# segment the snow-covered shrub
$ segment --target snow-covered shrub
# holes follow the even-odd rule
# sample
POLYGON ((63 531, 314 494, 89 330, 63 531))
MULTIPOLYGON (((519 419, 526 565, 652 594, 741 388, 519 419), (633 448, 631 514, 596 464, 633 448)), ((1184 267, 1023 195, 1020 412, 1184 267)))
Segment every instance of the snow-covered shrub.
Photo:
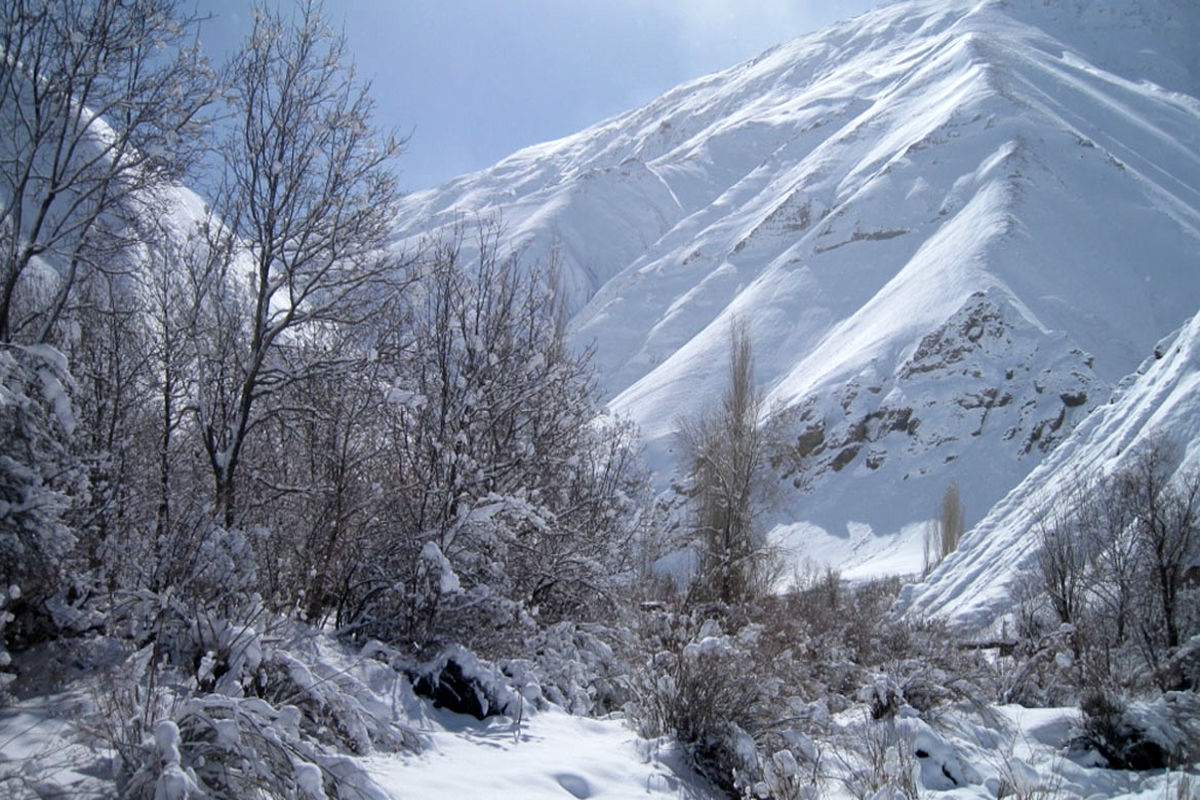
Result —
POLYGON ((465 648, 454 644, 444 649, 437 657, 414 668, 411 676, 414 693, 432 699, 435 708, 442 707, 457 713, 468 714, 480 720, 495 714, 517 715, 524 699, 510 688, 507 676, 495 664, 482 660, 465 648))
POLYGON ((189 699, 173 709, 170 716, 156 722, 152 738, 136 747, 122 751, 118 785, 122 797, 150 800, 183 800, 200 797, 279 798, 302 800, 332 798, 386 798, 384 794, 374 787, 361 768, 346 758, 330 754, 300 735, 301 712, 294 706, 275 707, 261 699, 203 695, 189 699))
POLYGON ((503 519, 489 513, 473 514, 464 508, 462 517, 450 531, 450 538, 470 550, 451 549, 454 563, 434 541, 400 535, 374 549, 372 557, 357 567, 358 576, 336 620, 343 636, 358 641, 374 639, 404 646, 412 657, 428 657, 447 645, 459 643, 484 651, 500 650, 520 634, 529 635, 537 628, 519 603, 503 593, 502 553, 492 551, 486 558, 481 550, 498 545, 503 519))
MULTIPOLYGON (((408 690, 404 674, 367 656, 351 657, 319 642, 315 632, 298 622, 276 618, 226 626, 205 620, 206 641, 229 655, 218 657, 210 646, 197 666, 166 651, 166 641, 148 644, 107 675, 98 693, 91 728, 118 754, 116 779, 123 797, 340 797, 381 798, 357 763, 338 753, 361 755, 405 749, 416 752, 425 745, 420 735, 407 722, 405 710, 390 703, 398 689, 408 690)), ((183 639, 196 633, 195 624, 170 636, 183 639)))
MULTIPOLYGON (((853 587, 829 573, 791 593, 737 606, 714 605, 682 615, 659 603, 641 613, 637 632, 642 652, 633 675, 635 695, 630 712, 647 734, 673 733, 691 746, 692 758, 720 784, 747 797, 824 797, 822 780, 847 778, 867 796, 899 786, 887 783, 909 773, 892 762, 928 766, 896 736, 885 737, 887 726, 925 735, 946 709, 983 706, 995 695, 995 670, 981 651, 961 648, 943 623, 915 623, 894 619, 888 612, 900 584, 889 580, 853 587), (864 720, 845 731, 846 714, 864 720)), ((947 768, 960 770, 958 760, 947 768)))
POLYGON ((0 707, 4 706, 9 698, 7 686, 16 676, 7 671, 12 662, 11 654, 9 653, 5 644, 5 627, 14 618, 7 608, 10 599, 19 599, 19 589, 15 584, 6 591, 0 586, 0 707))
POLYGON ((732 635, 723 633, 719 620, 679 614, 661 613, 647 621, 643 635, 646 648, 642 663, 634 669, 635 700, 631 711, 645 734, 652 736, 671 735, 683 744, 694 765, 719 785, 733 790, 738 773, 754 760, 754 744, 747 732, 755 730, 765 714, 762 705, 770 701, 779 682, 772 676, 758 673, 753 653, 762 627, 751 625, 732 635))
POLYGON ((837 711, 860 701, 860 690, 882 676, 893 685, 895 697, 879 707, 884 717, 905 704, 924 714, 936 713, 937 708, 958 702, 978 702, 994 693, 994 672, 980 652, 960 649, 944 623, 896 620, 888 612, 900 584, 896 580, 884 580, 853 587, 845 586, 832 574, 786 596, 766 600, 758 614, 765 627, 763 641, 771 646, 761 658, 772 670, 785 677, 791 691, 808 698, 825 697, 837 711))
MULTIPOLYGON (((35 616, 45 613, 37 607, 58 590, 62 573, 77 539, 66 518, 75 500, 86 490, 86 477, 67 444, 75 428, 74 410, 69 395, 72 383, 63 354, 47 346, 19 346, 5 343, 0 346, 0 587, 17 587, 16 592, 9 591, 9 613, 16 613, 19 606, 35 616)), ((16 632, 12 623, 4 631, 10 641, 16 632)))
POLYGON ((539 631, 530 642, 528 657, 502 661, 503 671, 527 700, 546 700, 574 714, 589 715, 609 713, 622 707, 631 698, 627 663, 614 650, 610 641, 625 650, 629 642, 615 640, 629 638, 623 631, 593 623, 575 623, 564 621, 539 631))
POLYGON ((182 595, 169 589, 157 593, 144 589, 118 595, 109 613, 109 627, 116 634, 152 654, 150 663, 175 669, 198 690, 238 695, 250 690, 257 679, 264 652, 263 637, 270 627, 280 621, 264 609, 258 597, 251 596, 234 605, 233 598, 214 598, 212 605, 199 605, 195 597, 182 595))
POLYGON ((1024 760, 1013 755, 1011 745, 1006 751, 994 754, 991 762, 997 774, 985 780, 985 784, 993 791, 996 798, 1016 800, 1055 800, 1063 796, 1062 789, 1063 778, 1060 774, 1052 773, 1048 776, 1043 774, 1024 760))
MULTIPOLYGON (((1163 668, 1164 673, 1172 677, 1172 683, 1181 689, 1200 693, 1200 633, 1193 635, 1172 653, 1171 657, 1163 668)), ((1200 612, 1200 597, 1193 602, 1193 608, 1200 612)))
POLYGON ((824 795, 824 778, 819 767, 819 755, 812 747, 812 740, 794 741, 799 737, 791 736, 792 741, 783 743, 780 749, 771 750, 756 746, 752 752, 743 751, 743 763, 735 781, 742 795, 755 798, 769 798, 781 800, 816 800, 824 795))
POLYGON ((1050 706, 1075 703, 1078 696, 1078 682, 1076 661, 1071 654, 1075 639, 1073 626, 1065 624, 1044 624, 1040 622, 1035 626, 1021 626, 1018 639, 1013 650, 1011 662, 999 677, 999 696, 1002 702, 1023 704, 1028 707, 1050 706))
MULTIPOLYGON (((366 755, 379 750, 390 752, 406 749, 414 751, 421 749, 421 742, 415 731, 373 708, 370 690, 347 671, 318 658, 303 659, 297 650, 271 647, 259 667, 255 693, 278 707, 296 707, 300 712, 299 724, 305 735, 313 740, 329 744, 335 743, 353 754, 366 755)), ((392 680, 404 680, 404 675, 395 674, 392 680)))
POLYGON ((842 780, 848 792, 859 800, 914 800, 921 796, 920 769, 916 753, 917 749, 911 732, 893 722, 881 723, 866 720, 857 730, 857 734, 839 756, 843 760, 846 773, 842 780))
POLYGON ((1104 691, 1096 691, 1086 696, 1081 703, 1081 722, 1074 746, 1081 750, 1092 750, 1102 756, 1110 767, 1116 769, 1142 770, 1191 765, 1200 759, 1200 695, 1190 692, 1169 692, 1151 701, 1129 701, 1104 691))

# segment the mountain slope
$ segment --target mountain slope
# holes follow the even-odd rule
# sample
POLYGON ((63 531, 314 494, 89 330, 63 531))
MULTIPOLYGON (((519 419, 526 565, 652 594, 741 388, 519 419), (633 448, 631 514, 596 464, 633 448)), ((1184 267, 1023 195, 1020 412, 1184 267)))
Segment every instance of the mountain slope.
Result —
POLYGON ((409 198, 397 233, 402 243, 481 217, 502 220, 507 244, 534 259, 556 253, 570 294, 575 340, 596 346, 596 361, 612 407, 641 425, 652 463, 666 479, 677 420, 711 402, 720 387, 731 321, 746 319, 755 341, 758 377, 776 408, 789 410, 803 492, 790 495, 776 521, 807 520, 838 540, 859 522, 878 535, 930 517, 947 482, 959 481, 970 523, 1021 480, 1164 334, 1196 310, 1200 297, 1200 74, 1192 43, 1200 32, 1200 11, 1187 2, 1076 2, 917 0, 890 5, 770 51, 753 61, 680 87, 650 104, 562 140, 520 151, 492 168, 409 198))
POLYGON ((1021 577, 1037 570, 1037 515, 1046 508, 1063 508, 1079 482, 1131 468, 1140 448, 1159 438, 1179 444, 1179 463, 1174 466, 1177 474, 1200 468, 1200 314, 1160 342, 1142 366, 1118 387, 1107 404, 1098 407, 1072 435, 988 513, 964 538, 959 547, 924 584, 907 586, 898 608, 922 615, 950 615, 962 626, 980 628, 993 624, 1011 608, 1011 596, 1021 577))

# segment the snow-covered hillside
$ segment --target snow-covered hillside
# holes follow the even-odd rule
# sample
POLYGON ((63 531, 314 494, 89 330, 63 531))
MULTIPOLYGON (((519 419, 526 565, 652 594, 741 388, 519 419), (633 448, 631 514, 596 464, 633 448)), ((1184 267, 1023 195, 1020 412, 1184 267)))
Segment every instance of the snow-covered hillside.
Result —
POLYGON ((1140 447, 1159 438, 1179 444, 1177 474, 1200 468, 1200 314, 1160 342, 1148 360, 1116 390, 1109 403, 1096 409, 1078 429, 965 536, 958 551, 950 555, 925 584, 907 586, 898 608, 918 615, 948 615, 965 627, 983 628, 996 622, 1011 606, 1012 591, 1022 576, 1037 568, 1037 516, 1047 508, 1061 507, 1079 482, 1129 468, 1140 447))
POLYGON ((883 553, 884 538, 931 516, 948 482, 959 482, 970 525, 1032 470, 1154 345, 1200 307, 1200 9, 1189 0, 1070 0, 916 0, 896 3, 771 50, 753 61, 679 87, 648 105, 561 140, 523 150, 487 170, 408 197, 396 231, 401 243, 481 218, 502 221, 506 243, 533 259, 558 258, 570 293, 575 341, 596 346, 596 361, 612 407, 641 425, 652 464, 666 480, 677 421, 713 400, 723 377, 731 321, 748 321, 756 349, 758 378, 777 408, 792 409, 799 464, 809 490, 792 492, 778 521, 817 524, 814 552, 865 536, 864 548, 883 553))

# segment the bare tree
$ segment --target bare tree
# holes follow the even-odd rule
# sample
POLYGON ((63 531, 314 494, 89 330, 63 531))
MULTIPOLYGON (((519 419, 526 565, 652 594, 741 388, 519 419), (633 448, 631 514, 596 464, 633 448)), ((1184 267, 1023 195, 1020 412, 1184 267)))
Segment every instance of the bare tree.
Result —
POLYGON ((112 510, 121 524, 110 526, 120 534, 111 549, 109 570, 124 571, 123 584, 159 588, 180 584, 194 568, 205 530, 211 529, 211 516, 205 512, 205 493, 199 490, 207 476, 204 465, 188 436, 192 415, 187 412, 188 401, 197 394, 198 367, 193 337, 209 300, 190 265, 204 259, 207 243, 195 232, 161 219, 144 249, 136 285, 137 309, 126 317, 126 328, 115 337, 112 352, 125 351, 131 374, 130 386, 115 393, 127 396, 130 410, 112 426, 119 432, 109 452, 115 453, 106 481, 122 486, 122 503, 112 510))
POLYGON ((334 370, 310 370, 280 395, 285 407, 305 409, 303 414, 276 414, 263 432, 261 447, 275 468, 254 470, 247 485, 268 513, 262 514, 275 563, 264 573, 262 593, 280 606, 298 605, 307 619, 317 624, 336 604, 350 574, 368 557, 371 535, 385 535, 378 516, 387 490, 380 479, 386 474, 385 395, 385 365, 371 355, 371 342, 360 330, 328 329, 308 340, 294 356, 299 363, 335 363, 334 370))
POLYGON ((339 617, 344 629, 423 646, 447 636, 472 638, 472 646, 488 648, 500 643, 523 613, 543 622, 595 618, 618 605, 614 590, 636 559, 633 540, 647 488, 636 459, 636 437, 627 423, 610 423, 598 412, 589 353, 573 353, 566 345, 560 301, 554 290, 553 267, 525 266, 499 250, 499 230, 485 223, 470 248, 458 236, 433 248, 423 263, 422 279, 411 288, 379 346, 385 402, 380 414, 384 424, 373 440, 382 445, 373 475, 387 487, 373 516, 380 533, 361 537, 373 548, 357 562, 339 617))
POLYGON ((48 342, 79 278, 90 271, 115 269, 117 251, 136 239, 140 209, 153 202, 153 190, 178 178, 191 162, 203 123, 200 115, 210 99, 211 79, 197 48, 185 45, 194 20, 180 14, 177 0, 85 0, 53 3, 30 0, 4 0, 0 9, 0 124, 6 133, 0 146, 0 341, 48 342))
POLYGON ((679 434, 688 470, 684 494, 692 500, 692 527, 701 558, 698 588, 706 596, 729 603, 745 600, 768 589, 766 575, 770 555, 759 539, 755 524, 763 489, 762 472, 768 461, 767 437, 760 421, 763 410, 762 396, 753 382, 753 357, 751 341, 744 324, 736 323, 731 330, 728 383, 719 406, 696 419, 682 422, 679 434))
POLYGON ((965 530, 965 511, 962 506, 958 484, 952 481, 945 490, 938 509, 939 514, 937 520, 928 525, 925 532, 924 549, 924 563, 923 576, 926 576, 951 553, 955 551, 965 530))
POLYGON ((1093 492, 1078 479, 1069 485, 1039 520, 1037 528, 1040 544, 1037 561, 1043 587, 1050 604, 1059 621, 1075 627, 1072 642, 1076 657, 1080 655, 1083 638, 1079 629, 1083 626, 1090 599, 1089 592, 1092 579, 1088 568, 1092 547, 1097 538, 1089 526, 1099 520, 1086 511, 1092 507, 1093 492))
POLYGON ((1133 508, 1123 500, 1120 486, 1122 475, 1099 478, 1093 491, 1075 490, 1078 527, 1086 538, 1085 551, 1089 559, 1087 588, 1089 605, 1095 610, 1089 625, 1098 637, 1103 637, 1114 644, 1126 643, 1132 627, 1131 622, 1138 592, 1138 544, 1133 525, 1133 508))
POLYGON ((390 294, 396 266, 385 248, 399 193, 391 166, 401 147, 395 137, 379 138, 370 127, 373 104, 366 85, 357 83, 344 65, 346 41, 329 30, 316 2, 306 2, 287 20, 278 12, 256 9, 252 34, 230 67, 231 131, 223 146, 218 198, 206 230, 211 240, 206 261, 196 267, 209 308, 197 341, 210 351, 198 355, 207 364, 195 410, 200 435, 212 473, 216 508, 227 527, 237 520, 237 478, 250 436, 279 408, 271 399, 316 365, 296 363, 283 355, 304 337, 325 326, 352 325, 369 318, 390 294))
POLYGON ((1182 598, 1188 570, 1200 563, 1200 474, 1194 471, 1180 476, 1173 475, 1180 460, 1176 449, 1165 442, 1156 439, 1140 453, 1130 468, 1122 473, 1117 485, 1121 500, 1134 512, 1133 530, 1148 590, 1153 598, 1152 613, 1141 617, 1142 636, 1148 640, 1157 636, 1168 650, 1180 646, 1183 617, 1182 598))
POLYGON ((1174 683, 1169 665, 1173 653, 1195 630, 1195 620, 1189 613, 1188 572, 1200 559, 1200 475, 1194 472, 1176 474, 1179 460, 1172 445, 1154 440, 1133 456, 1128 467, 1112 475, 1094 479, 1077 478, 1051 500, 1052 505, 1039 524, 1040 545, 1038 563, 1042 587, 1059 622, 1070 623, 1072 647, 1083 668, 1080 674, 1094 686, 1115 680, 1120 684, 1138 684, 1149 674, 1164 688, 1174 683))

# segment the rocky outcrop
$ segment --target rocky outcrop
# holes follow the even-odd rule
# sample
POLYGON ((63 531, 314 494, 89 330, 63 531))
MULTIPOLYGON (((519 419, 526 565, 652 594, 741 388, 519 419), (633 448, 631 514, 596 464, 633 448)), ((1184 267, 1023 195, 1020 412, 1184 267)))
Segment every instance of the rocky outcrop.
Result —
MULTIPOLYGON (((951 463, 978 439, 998 443, 1002 454, 1015 459, 1052 450, 1088 412, 1094 399, 1106 396, 1109 388, 1094 374, 1090 357, 1061 337, 1052 351, 1045 347, 1046 338, 998 293, 978 293, 971 296, 955 315, 924 337, 892 367, 891 374, 871 380, 869 376, 853 379, 826 398, 810 397, 792 411, 789 473, 795 485, 817 485, 824 476, 853 468, 874 471, 884 466, 893 454, 904 453, 908 464, 951 463)), ((929 468, 917 466, 920 475, 929 468)))

